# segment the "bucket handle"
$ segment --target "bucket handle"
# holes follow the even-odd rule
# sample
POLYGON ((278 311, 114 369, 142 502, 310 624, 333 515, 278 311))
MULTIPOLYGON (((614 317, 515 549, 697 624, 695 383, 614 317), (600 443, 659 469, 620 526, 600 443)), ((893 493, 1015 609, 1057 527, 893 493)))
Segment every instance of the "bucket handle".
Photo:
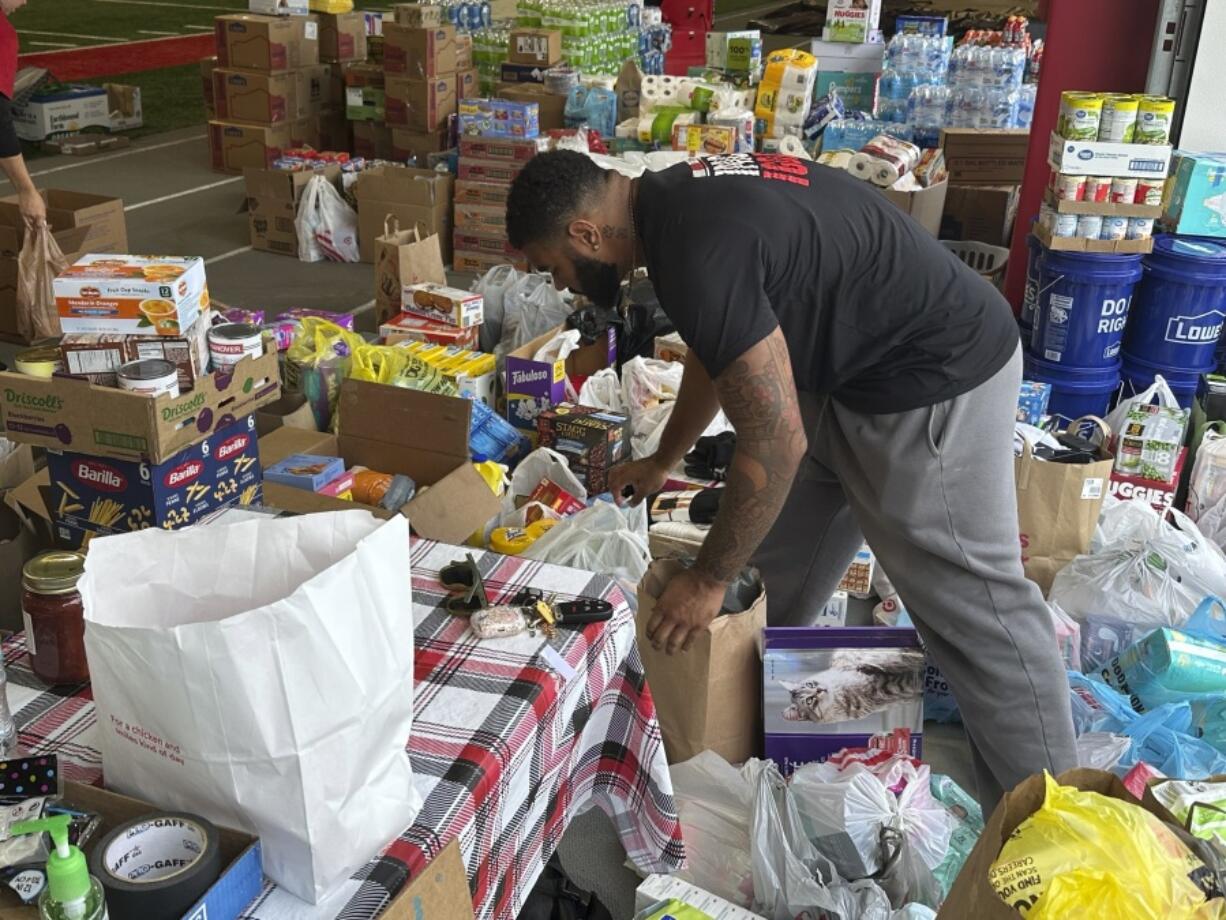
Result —
POLYGON ((1035 294, 1036 300, 1046 291, 1062 281, 1067 276, 1063 275, 1060 275, 1048 285, 1038 290, 1035 294))

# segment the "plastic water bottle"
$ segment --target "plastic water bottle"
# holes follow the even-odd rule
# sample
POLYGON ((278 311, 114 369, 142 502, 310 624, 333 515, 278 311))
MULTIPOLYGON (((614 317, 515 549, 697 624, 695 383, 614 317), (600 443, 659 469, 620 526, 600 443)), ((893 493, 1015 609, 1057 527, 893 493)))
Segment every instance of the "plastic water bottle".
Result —
POLYGON ((16 753, 18 735, 16 725, 9 706, 7 694, 7 673, 0 659, 0 758, 6 759, 16 753))

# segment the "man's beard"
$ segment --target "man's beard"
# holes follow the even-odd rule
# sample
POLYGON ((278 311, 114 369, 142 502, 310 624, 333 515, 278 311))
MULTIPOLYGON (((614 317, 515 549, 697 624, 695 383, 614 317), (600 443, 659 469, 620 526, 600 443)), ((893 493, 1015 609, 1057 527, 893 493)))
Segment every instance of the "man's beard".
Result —
POLYGON ((574 267, 579 286, 578 291, 602 309, 611 310, 617 307, 620 295, 621 278, 616 265, 587 257, 574 257, 574 267))

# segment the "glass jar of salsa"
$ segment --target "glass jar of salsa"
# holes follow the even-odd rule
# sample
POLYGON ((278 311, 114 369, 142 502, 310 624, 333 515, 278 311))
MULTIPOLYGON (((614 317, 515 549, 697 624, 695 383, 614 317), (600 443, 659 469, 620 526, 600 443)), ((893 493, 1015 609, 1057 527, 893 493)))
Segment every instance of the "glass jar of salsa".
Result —
POLYGON ((41 554, 28 562, 23 569, 22 610, 28 649, 34 674, 49 684, 85 683, 89 676, 84 644, 84 626, 83 603, 77 585, 83 573, 85 556, 79 552, 54 551, 41 554))

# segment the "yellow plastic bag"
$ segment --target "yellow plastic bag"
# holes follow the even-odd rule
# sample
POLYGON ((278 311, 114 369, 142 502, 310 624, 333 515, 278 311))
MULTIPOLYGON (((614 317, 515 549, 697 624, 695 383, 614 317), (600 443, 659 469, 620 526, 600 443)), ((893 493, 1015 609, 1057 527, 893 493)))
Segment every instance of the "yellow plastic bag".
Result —
POLYGON ((349 376, 353 379, 376 383, 389 384, 403 369, 409 356, 403 350, 387 346, 363 345, 354 350, 349 376))
POLYGON ((1004 844, 988 878, 998 895, 1029 920, 1099 920, 1203 920, 1220 915, 1221 901, 1207 903, 1202 889, 1188 876, 1206 870, 1203 864, 1160 819, 1135 804, 1058 784, 1049 774, 1045 776, 1046 797, 1042 807, 1024 821, 1004 844))
POLYGON ((312 410, 317 428, 322 431, 334 430, 334 415, 338 400, 341 380, 349 374, 353 353, 365 344, 361 337, 327 320, 317 317, 306 317, 301 321, 301 325, 286 355, 286 389, 300 391, 306 398, 312 410))

